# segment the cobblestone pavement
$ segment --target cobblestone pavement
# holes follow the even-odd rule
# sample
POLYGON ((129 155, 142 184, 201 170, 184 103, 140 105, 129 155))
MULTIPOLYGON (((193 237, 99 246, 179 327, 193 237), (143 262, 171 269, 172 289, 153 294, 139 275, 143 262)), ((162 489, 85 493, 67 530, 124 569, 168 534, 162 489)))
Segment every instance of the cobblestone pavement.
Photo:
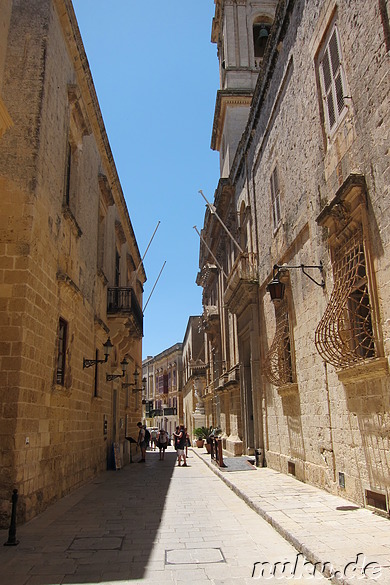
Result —
MULTIPOLYGON (((50 507, 41 515, 17 529, 18 546, 0 547, 0 585, 78 585, 83 583, 113 585, 148 584, 234 585, 249 584, 330 582, 321 577, 322 563, 326 561, 339 569, 356 560, 357 553, 365 553, 365 562, 380 559, 381 575, 378 581, 367 579, 350 564, 351 581, 336 575, 336 582, 390 584, 389 574, 384 567, 390 555, 390 523, 366 510, 345 511, 336 509, 341 505, 350 507, 350 502, 329 495, 269 469, 233 472, 223 475, 200 449, 191 450, 187 468, 175 466, 177 456, 171 447, 164 461, 159 461, 157 452, 148 452, 146 464, 133 463, 118 471, 107 472, 50 507), (313 578, 314 567, 305 560, 319 561, 313 578), (270 523, 274 523, 279 531, 275 530, 270 523)), ((0 537, 6 542, 9 532, 0 530, 0 537)))

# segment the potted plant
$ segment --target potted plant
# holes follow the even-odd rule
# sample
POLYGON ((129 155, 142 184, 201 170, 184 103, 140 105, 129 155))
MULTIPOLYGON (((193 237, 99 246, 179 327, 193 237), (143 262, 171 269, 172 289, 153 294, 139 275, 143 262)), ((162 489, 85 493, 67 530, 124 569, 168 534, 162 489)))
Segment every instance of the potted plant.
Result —
POLYGON ((205 427, 199 427, 194 429, 194 434, 196 438, 196 445, 198 448, 202 448, 204 446, 204 442, 207 437, 207 433, 208 429, 205 427))
POLYGON ((221 433, 221 429, 215 429, 211 426, 209 427, 199 427, 194 430, 195 435, 197 440, 197 447, 202 447, 206 440, 206 449, 209 454, 211 450, 211 442, 214 437, 221 433))

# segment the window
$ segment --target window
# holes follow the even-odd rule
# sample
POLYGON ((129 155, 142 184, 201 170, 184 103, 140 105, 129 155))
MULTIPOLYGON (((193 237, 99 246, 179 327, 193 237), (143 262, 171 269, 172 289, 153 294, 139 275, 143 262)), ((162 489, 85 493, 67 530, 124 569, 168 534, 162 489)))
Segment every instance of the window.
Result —
POLYGON ((364 176, 351 174, 339 189, 334 199, 321 213, 316 222, 329 229, 328 237, 330 248, 334 280, 334 287, 327 306, 315 332, 315 343, 317 350, 323 359, 337 368, 347 368, 381 356, 380 333, 375 315, 376 299, 376 292, 374 273, 369 253, 370 243, 367 215, 367 194, 364 176))
POLYGON ((70 207, 71 195, 71 180, 72 158, 72 151, 70 143, 68 143, 67 148, 66 160, 65 179, 64 202, 66 206, 70 207))
POLYGON ((287 300, 283 299, 282 301, 274 301, 275 311, 276 329, 273 341, 265 358, 264 367, 264 371, 267 378, 271 383, 278 387, 293 383, 293 373, 292 352, 289 320, 287 300))
POLYGON ((66 355, 67 333, 67 323, 64 319, 60 318, 59 321, 58 333, 57 352, 57 361, 56 384, 64 386, 65 384, 65 375, 66 355))
POLYGON ((117 249, 115 251, 115 287, 119 287, 120 283, 120 256, 117 249))
POLYGON ((345 243, 338 248, 334 250, 333 271, 334 275, 334 287, 330 301, 323 317, 317 328, 316 335, 316 345, 321 356, 328 362, 337 367, 345 367, 366 359, 376 357, 376 353, 372 323, 372 313, 370 303, 362 228, 359 226, 345 243))
POLYGON ((276 165, 271 175, 270 183, 271 187, 271 195, 272 209, 274 229, 275 231, 279 225, 281 220, 280 205, 280 191, 278 171, 276 165))
POLYGON ((334 23, 331 28, 319 57, 319 73, 322 95, 326 127, 329 134, 336 128, 342 116, 346 109, 345 98, 345 80, 342 63, 341 47, 336 24, 334 23))

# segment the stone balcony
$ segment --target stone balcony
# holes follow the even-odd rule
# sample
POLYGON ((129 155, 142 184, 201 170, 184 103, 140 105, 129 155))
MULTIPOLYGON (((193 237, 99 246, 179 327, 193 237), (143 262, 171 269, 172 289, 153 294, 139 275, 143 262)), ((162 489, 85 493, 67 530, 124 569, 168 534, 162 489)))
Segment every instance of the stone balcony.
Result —
POLYGON ((230 311, 237 314, 241 312, 247 305, 255 302, 258 286, 258 271, 256 254, 245 252, 238 256, 228 276, 224 294, 224 302, 230 311))
POLYGON ((203 307, 203 312, 202 319, 204 327, 206 332, 211 333, 215 331, 218 328, 220 320, 218 306, 216 305, 207 305, 203 307))
MULTIPOLYGON (((135 293, 131 287, 109 287, 107 291, 107 314, 111 322, 115 319, 127 328, 129 333, 135 337, 142 337, 143 333, 143 313, 136 297, 135 293)), ((110 330, 112 326, 110 323, 110 330)))

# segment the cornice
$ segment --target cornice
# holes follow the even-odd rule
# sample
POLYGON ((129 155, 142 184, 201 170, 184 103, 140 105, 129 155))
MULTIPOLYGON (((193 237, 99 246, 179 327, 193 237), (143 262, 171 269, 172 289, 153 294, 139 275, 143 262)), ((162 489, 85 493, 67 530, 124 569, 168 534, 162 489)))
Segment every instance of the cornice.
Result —
POLYGON ((253 91, 250 89, 227 89, 223 90, 218 90, 216 100, 211 142, 211 149, 219 151, 223 127, 227 106, 236 107, 240 107, 245 106, 250 107, 252 100, 253 91))

